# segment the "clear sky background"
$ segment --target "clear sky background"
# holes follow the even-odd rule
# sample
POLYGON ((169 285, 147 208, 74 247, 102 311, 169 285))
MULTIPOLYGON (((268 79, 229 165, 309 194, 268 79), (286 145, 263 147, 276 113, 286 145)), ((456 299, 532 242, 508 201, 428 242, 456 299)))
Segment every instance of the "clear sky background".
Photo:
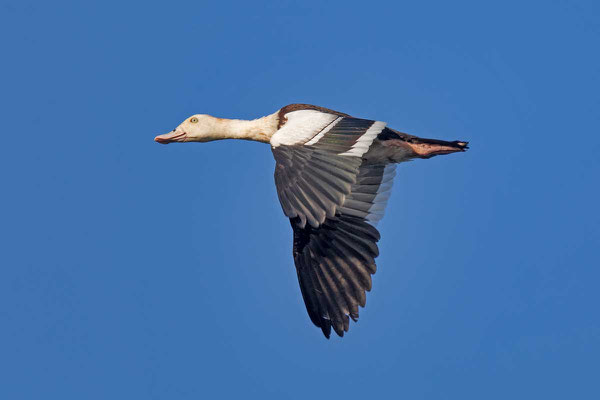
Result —
POLYGON ((599 399, 600 341, 599 295, 600 113, 600 7, 596 1, 311 2, 46 2, 4 0, 0 2, 2 142, 0 146, 1 191, 0 256, 0 399, 105 399, 306 398, 501 399, 599 399), (387 121, 391 127, 423 137, 471 141, 471 151, 401 164, 381 232, 379 268, 365 309, 346 337, 327 340, 310 322, 301 297, 291 254, 291 229, 280 209, 273 182, 274 159, 265 144, 232 141, 162 146, 152 141, 155 135, 169 131, 194 112, 250 120, 294 102, 314 103, 361 117, 387 121))

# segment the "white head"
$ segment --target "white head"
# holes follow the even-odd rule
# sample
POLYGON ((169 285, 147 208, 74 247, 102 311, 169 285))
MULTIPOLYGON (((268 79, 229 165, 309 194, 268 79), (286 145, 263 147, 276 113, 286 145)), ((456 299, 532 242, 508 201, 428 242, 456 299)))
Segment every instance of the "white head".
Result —
POLYGON ((183 121, 179 126, 169 133, 161 135, 155 137, 155 141, 164 144, 175 142, 206 142, 221 139, 225 139, 223 129, 223 121, 222 119, 203 114, 196 114, 183 121))

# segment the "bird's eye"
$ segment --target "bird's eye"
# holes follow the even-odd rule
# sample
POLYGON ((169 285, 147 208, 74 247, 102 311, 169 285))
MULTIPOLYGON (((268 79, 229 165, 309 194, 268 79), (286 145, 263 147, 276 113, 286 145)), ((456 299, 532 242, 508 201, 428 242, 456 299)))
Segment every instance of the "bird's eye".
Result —
POLYGON ((198 118, 194 117, 190 119, 191 124, 192 123, 196 123, 198 122, 198 118))

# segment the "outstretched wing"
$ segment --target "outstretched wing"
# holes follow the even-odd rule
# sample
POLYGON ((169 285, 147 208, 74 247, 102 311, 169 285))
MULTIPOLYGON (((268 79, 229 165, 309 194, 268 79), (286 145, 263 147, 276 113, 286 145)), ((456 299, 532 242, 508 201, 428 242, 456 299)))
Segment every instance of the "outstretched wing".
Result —
POLYGON ((366 291, 371 290, 371 276, 376 270, 375 259, 378 254, 379 231, 373 226, 381 217, 390 192, 395 169, 393 165, 367 164, 362 157, 384 127, 385 123, 320 112, 312 109, 286 113, 287 122, 273 137, 271 141, 276 162, 275 179, 280 202, 284 212, 290 219, 294 234, 294 258, 301 290, 309 316, 314 324, 321 328, 326 337, 330 337, 331 327, 340 337, 349 327, 349 318, 358 319, 358 306, 365 307, 366 291))
POLYGON ((380 237, 374 225, 382 216, 390 194, 396 165, 387 165, 361 165, 355 184, 351 186, 351 191, 333 218, 327 218, 321 226, 314 228, 309 225, 302 228, 298 217, 290 219, 294 234, 294 244, 293 253, 300 286, 307 310, 312 322, 321 329, 329 339, 331 328, 341 337, 349 328, 349 317, 356 321, 359 315, 358 306, 365 307, 366 292, 371 290, 371 275, 376 272, 375 259, 378 255, 377 243, 380 237))

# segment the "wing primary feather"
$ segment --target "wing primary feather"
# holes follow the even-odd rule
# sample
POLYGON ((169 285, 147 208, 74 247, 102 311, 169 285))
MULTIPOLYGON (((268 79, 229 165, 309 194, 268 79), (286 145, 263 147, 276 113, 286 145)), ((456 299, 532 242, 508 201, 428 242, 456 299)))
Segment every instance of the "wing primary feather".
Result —
POLYGON ((318 266, 312 269, 313 275, 313 279, 319 287, 320 291, 321 291, 320 296, 324 303, 324 307, 327 311, 327 315, 335 332, 340 336, 343 336, 343 318, 332 297, 331 288, 327 284, 327 283, 320 274, 321 270, 318 266))
POLYGON ((316 304, 314 297, 314 289, 311 288, 310 279, 306 275, 306 268, 302 267, 298 267, 297 270, 298 279, 300 284, 301 293, 310 319, 315 326, 320 327, 320 319, 318 316, 318 307, 316 304))
POLYGON ((338 286, 342 288, 341 292, 346 304, 346 309, 349 314, 358 316, 357 298, 355 296, 355 292, 363 289, 357 283, 352 284, 353 272, 349 269, 345 270, 340 266, 333 262, 331 258, 331 253, 328 255, 326 250, 322 247, 325 243, 321 240, 316 240, 310 243, 319 255, 324 267, 328 268, 332 273, 333 278, 338 284, 338 286))
POLYGON ((329 339, 331 331, 331 322, 327 313, 327 310, 324 306, 325 302, 322 296, 320 287, 317 284, 313 276, 314 274, 310 267, 312 259, 307 251, 303 251, 301 256, 304 258, 304 264, 307 266, 306 271, 306 276, 312 288, 313 299, 315 300, 316 316, 318 322, 316 325, 320 327, 324 335, 329 339))
MULTIPOLYGON (((368 256, 372 259, 376 258, 379 254, 379 250, 377 245, 372 241, 364 238, 360 236, 349 230, 344 229, 344 232, 346 232, 348 243, 350 239, 359 244, 364 249, 368 250, 368 256)), ((356 250, 356 246, 352 246, 356 250)))
POLYGON ((334 246, 334 235, 330 235, 328 231, 324 231, 323 234, 323 239, 319 241, 315 241, 315 244, 318 244, 323 255, 323 259, 328 263, 330 267, 336 270, 340 276, 343 276, 351 290, 349 294, 352 298, 351 303, 360 303, 361 298, 364 297, 364 290, 359 277, 346 259, 344 254, 339 251, 339 249, 334 246))
POLYGON ((338 252, 342 252, 344 261, 346 262, 355 273, 360 282, 360 286, 363 290, 370 291, 372 283, 369 270, 363 257, 357 257, 357 252, 352 249, 352 247, 348 246, 346 241, 342 240, 339 236, 334 240, 337 245, 335 248, 338 252))
MULTIPOLYGON (((340 316, 343 314, 348 314, 349 310, 347 306, 345 298, 341 292, 339 283, 331 274, 322 261, 315 257, 319 261, 316 268, 320 276, 321 281, 322 285, 326 285, 330 294, 331 303, 340 311, 340 316)), ((315 254, 314 250, 312 254, 315 254)))
POLYGON ((376 269, 376 265, 372 256, 364 254, 364 250, 360 251, 348 240, 345 237, 341 236, 337 238, 340 249, 343 249, 347 256, 347 259, 360 279, 363 286, 369 292, 371 288, 371 273, 375 273, 376 269))
POLYGON ((366 303, 366 298, 364 286, 360 275, 357 271, 355 267, 349 261, 339 250, 337 247, 332 247, 332 251, 336 253, 336 258, 337 264, 342 266, 346 272, 347 276, 351 277, 353 283, 354 289, 355 287, 354 293, 358 304, 363 307, 366 303))

